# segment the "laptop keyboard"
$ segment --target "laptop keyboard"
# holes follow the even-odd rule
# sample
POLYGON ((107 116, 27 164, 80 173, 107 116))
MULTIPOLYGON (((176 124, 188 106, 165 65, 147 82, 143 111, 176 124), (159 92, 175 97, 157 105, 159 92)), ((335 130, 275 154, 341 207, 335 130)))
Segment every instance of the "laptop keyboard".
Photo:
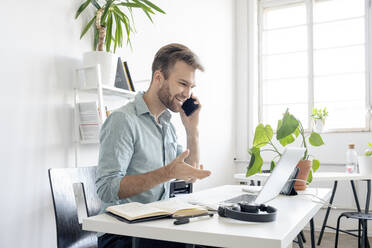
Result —
POLYGON ((238 203, 243 201, 246 202, 250 203, 254 201, 257 197, 257 195, 245 194, 238 196, 227 200, 223 202, 228 203, 238 203))

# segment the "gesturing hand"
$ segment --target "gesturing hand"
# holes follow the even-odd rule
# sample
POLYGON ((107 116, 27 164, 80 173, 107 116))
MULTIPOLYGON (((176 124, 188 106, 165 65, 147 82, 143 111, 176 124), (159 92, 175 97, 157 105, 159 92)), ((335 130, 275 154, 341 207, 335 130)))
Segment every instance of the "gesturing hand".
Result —
POLYGON ((170 177, 173 179, 174 178, 189 181, 187 180, 198 179, 202 179, 209 176, 211 172, 212 171, 204 170, 202 165, 200 169, 192 167, 192 166, 184 162, 185 158, 189 156, 189 151, 188 149, 176 158, 169 164, 166 167, 170 177))

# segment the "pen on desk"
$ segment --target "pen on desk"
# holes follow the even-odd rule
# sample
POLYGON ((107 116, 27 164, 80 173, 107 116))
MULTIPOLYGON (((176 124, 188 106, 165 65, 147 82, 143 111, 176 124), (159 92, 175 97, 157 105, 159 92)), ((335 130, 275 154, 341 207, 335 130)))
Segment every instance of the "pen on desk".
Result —
POLYGON ((205 216, 213 217, 214 213, 210 212, 208 212, 206 213, 201 214, 186 216, 172 216, 172 218, 177 219, 174 221, 174 225, 177 225, 186 224, 190 222, 190 218, 200 217, 205 216))

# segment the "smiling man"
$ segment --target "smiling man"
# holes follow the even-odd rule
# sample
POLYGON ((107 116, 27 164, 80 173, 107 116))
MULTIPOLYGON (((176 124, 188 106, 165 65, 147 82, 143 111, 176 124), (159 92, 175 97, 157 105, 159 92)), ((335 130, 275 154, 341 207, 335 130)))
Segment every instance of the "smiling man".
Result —
MULTIPOLYGON (((169 179, 179 179, 195 181, 209 176, 211 172, 203 169, 199 162, 198 122, 201 105, 197 98, 193 96, 199 106, 191 115, 187 116, 181 107, 184 101, 190 97, 192 89, 195 85, 195 73, 197 69, 204 71, 195 54, 185 46, 180 44, 170 44, 161 48, 155 56, 152 67, 152 77, 151 84, 146 93, 138 93, 134 101, 122 107, 111 114, 102 126, 100 138, 100 150, 96 182, 97 192, 102 201, 102 213, 108 206, 136 201, 143 203, 148 203, 168 198, 169 194, 169 179), (170 121, 171 117, 169 110, 173 112, 179 112, 187 135, 187 148, 185 152, 178 143, 175 129, 170 121)), ((131 247, 132 243, 131 237, 108 234, 101 234, 98 239, 98 247, 131 247)), ((135 247, 184 247, 184 244, 154 240, 140 239, 135 247)))

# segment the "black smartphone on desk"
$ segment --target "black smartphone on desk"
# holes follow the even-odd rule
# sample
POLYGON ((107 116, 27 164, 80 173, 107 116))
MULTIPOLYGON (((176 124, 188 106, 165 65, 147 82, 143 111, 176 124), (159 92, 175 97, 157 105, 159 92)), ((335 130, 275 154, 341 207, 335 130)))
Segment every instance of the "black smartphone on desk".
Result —
POLYGON ((189 116, 197 109, 199 105, 194 103, 196 100, 192 98, 192 96, 189 98, 183 103, 182 108, 187 116, 189 116))

